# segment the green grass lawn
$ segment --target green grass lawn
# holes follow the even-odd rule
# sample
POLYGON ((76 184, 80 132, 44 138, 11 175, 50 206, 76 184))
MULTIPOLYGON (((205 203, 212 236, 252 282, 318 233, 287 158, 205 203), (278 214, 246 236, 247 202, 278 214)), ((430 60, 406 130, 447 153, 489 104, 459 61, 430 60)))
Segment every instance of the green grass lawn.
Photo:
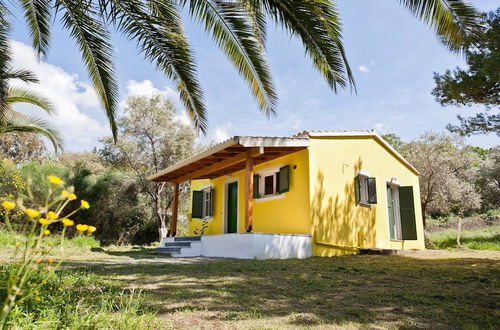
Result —
POLYGON ((65 269, 52 274, 40 291, 40 301, 30 300, 18 308, 14 314, 13 325, 31 328, 145 328, 287 328, 291 327, 390 328, 461 328, 476 329, 497 328, 500 321, 500 278, 499 253, 486 251, 474 252, 477 258, 472 258, 459 252, 442 252, 439 259, 431 257, 426 259, 404 256, 348 256, 332 258, 313 258, 302 260, 237 260, 175 259, 150 255, 148 250, 134 249, 106 248, 72 255, 71 262, 65 269), (92 253, 93 259, 86 257, 86 253, 92 253))
MULTIPOLYGON (((463 231, 461 237, 461 245, 468 248, 478 250, 500 250, 500 226, 489 226, 478 229, 463 231)), ((436 247, 443 249, 456 247, 457 229, 449 229, 429 234, 429 238, 436 247)))

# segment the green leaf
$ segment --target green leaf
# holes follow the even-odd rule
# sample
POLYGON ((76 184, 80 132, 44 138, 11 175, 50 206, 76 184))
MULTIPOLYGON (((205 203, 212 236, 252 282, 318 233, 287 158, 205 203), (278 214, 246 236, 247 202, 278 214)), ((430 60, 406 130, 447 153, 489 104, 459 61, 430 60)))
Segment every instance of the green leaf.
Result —
POLYGON ((183 30, 179 15, 171 1, 149 1, 147 6, 144 2, 132 0, 125 1, 111 0, 108 18, 116 25, 118 29, 129 38, 136 41, 140 52, 160 70, 176 82, 178 92, 195 127, 205 134, 208 126, 202 92, 196 77, 196 70, 189 46, 183 30))
POLYGON ((7 133, 32 133, 44 136, 51 142, 56 152, 63 149, 63 141, 58 131, 52 127, 46 120, 33 116, 26 116, 12 110, 7 113, 6 120, 0 127, 0 134, 7 133))
POLYGON ((456 51, 463 51, 467 44, 467 38, 471 39, 482 39, 481 32, 481 27, 478 22, 479 15, 473 7, 460 0, 398 0, 401 4, 409 9, 412 14, 420 20, 429 25, 441 39, 444 44, 448 49, 456 51))
POLYGON ((217 44, 225 53, 228 58, 235 66, 239 72, 247 81, 262 111, 267 115, 275 114, 277 100, 265 54, 263 40, 265 34, 260 11, 255 6, 252 12, 247 11, 250 7, 237 2, 202 0, 189 0, 189 12, 193 18, 203 23, 206 31, 210 33, 217 44))
POLYGON ((58 0, 57 5, 65 9, 62 19, 64 27, 69 30, 72 38, 75 39, 80 49, 84 61, 90 76, 92 84, 100 98, 106 113, 115 141, 117 136, 117 129, 115 120, 116 114, 118 91, 113 63, 113 49, 110 43, 110 34, 102 22, 94 17, 99 14, 92 5, 82 6, 81 2, 66 0, 58 0))
POLYGON ((20 3, 23 10, 25 19, 27 23, 32 41, 33 47, 39 56, 46 56, 49 47, 50 33, 50 27, 52 16, 52 10, 50 1, 44 0, 20 0, 20 3))
POLYGON ((46 98, 36 92, 17 87, 10 87, 4 100, 5 104, 11 105, 17 103, 27 103, 35 105, 46 111, 49 114, 54 114, 57 112, 52 103, 46 98))

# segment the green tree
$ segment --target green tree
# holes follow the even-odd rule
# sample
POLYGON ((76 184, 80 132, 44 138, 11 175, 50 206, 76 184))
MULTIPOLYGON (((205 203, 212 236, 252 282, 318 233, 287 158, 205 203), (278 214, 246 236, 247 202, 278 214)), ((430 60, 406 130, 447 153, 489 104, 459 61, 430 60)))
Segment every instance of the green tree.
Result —
POLYGON ((467 69, 456 68, 452 73, 449 69, 443 74, 434 73, 434 78, 436 85, 432 92, 438 102, 442 105, 464 106, 481 105, 486 107, 486 112, 479 113, 474 116, 466 118, 458 116, 460 125, 447 125, 449 130, 463 135, 480 134, 494 132, 500 136, 500 116, 498 112, 500 104, 500 7, 495 11, 485 15, 480 19, 481 27, 484 38, 479 42, 469 40, 466 51, 467 69))
MULTIPOLYGON (((138 183, 149 197, 154 207, 153 212, 159 231, 160 239, 167 235, 167 227, 169 220, 168 214, 173 198, 172 186, 165 182, 150 182, 147 177, 164 169, 193 154, 195 150, 195 142, 196 136, 194 130, 176 117, 176 109, 172 102, 159 95, 148 97, 131 97, 127 99, 123 117, 118 121, 119 137, 115 144, 112 138, 103 139, 104 147, 100 152, 106 161, 116 167, 134 172, 138 183)), ((181 196, 184 201, 188 194, 189 186, 185 183, 181 188, 181 196)))
POLYGON ((380 136, 388 143, 397 151, 401 153, 403 151, 404 147, 406 144, 400 137, 395 134, 391 133, 387 134, 380 136))
POLYGON ((41 160, 46 154, 47 149, 44 142, 35 134, 31 133, 12 133, 10 134, 0 134, 0 157, 9 159, 13 161, 17 164, 20 164, 28 161, 37 160, 41 160))
POLYGON ((477 183, 482 199, 483 209, 494 208, 500 208, 500 146, 492 149, 485 157, 484 161, 479 166, 477 179, 477 183))
POLYGON ((419 177, 422 212, 425 226, 425 217, 432 213, 443 213, 450 212, 461 213, 478 208, 480 204, 480 196, 475 188, 474 183, 477 170, 478 156, 464 144, 463 140, 459 137, 433 133, 426 133, 417 140, 406 144, 403 150, 403 154, 408 161, 417 168, 420 173, 419 177))
MULTIPOLYGON (((233 1, 195 0, 168 1, 164 0, 93 0, 81 1, 59 0, 18 0, 28 26, 33 46, 40 56, 45 56, 50 48, 51 23, 58 13, 62 25, 77 43, 93 85, 107 114, 115 139, 117 131, 115 120, 118 93, 113 61, 113 48, 108 27, 112 27, 129 39, 136 41, 140 53, 174 81, 189 116, 197 128, 205 133, 207 121, 201 88, 198 83, 191 49, 187 41, 181 21, 181 11, 185 8, 193 20, 200 22, 240 73, 247 81, 262 111, 267 115, 273 114, 276 108, 277 100, 265 54, 266 26, 270 21, 278 25, 301 41, 314 66, 323 76, 334 91, 354 84, 352 73, 348 64, 342 41, 340 17, 333 0, 237 0, 233 1)), ((399 0, 413 15, 430 26, 449 48, 456 50, 463 47, 466 35, 474 33, 477 22, 475 9, 460 0, 399 0)), ((0 1, 0 26, 0 50, 7 43, 6 34, 8 30, 7 10, 0 1)), ((3 69, 0 57, 0 76, 3 69)))

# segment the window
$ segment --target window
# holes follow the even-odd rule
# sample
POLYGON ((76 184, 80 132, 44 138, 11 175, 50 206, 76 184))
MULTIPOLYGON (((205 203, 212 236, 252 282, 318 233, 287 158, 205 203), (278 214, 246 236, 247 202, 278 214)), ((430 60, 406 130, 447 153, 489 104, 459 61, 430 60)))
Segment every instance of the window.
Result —
POLYGON ((275 175, 264 176, 264 196, 272 195, 275 194, 275 175))
POLYGON ((258 174, 254 175, 254 192, 253 197, 256 198, 263 197, 267 197, 283 193, 289 191, 289 165, 280 168, 276 170, 272 169, 265 170, 258 174))
POLYGON ((375 177, 370 177, 366 174, 359 173, 355 179, 356 203, 359 204, 364 205, 377 204, 376 181, 375 177))
POLYGON ((212 187, 208 187, 199 191, 193 191, 192 206, 192 218, 207 218, 213 216, 213 201, 214 191, 212 187))

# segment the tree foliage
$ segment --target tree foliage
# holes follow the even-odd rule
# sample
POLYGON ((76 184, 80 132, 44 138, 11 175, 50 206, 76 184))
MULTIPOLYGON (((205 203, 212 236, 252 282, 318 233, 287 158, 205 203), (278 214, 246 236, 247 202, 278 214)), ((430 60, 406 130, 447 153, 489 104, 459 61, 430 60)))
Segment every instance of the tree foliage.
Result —
POLYGON ((479 21, 483 37, 479 42, 475 39, 467 38, 466 58, 467 64, 467 69, 456 68, 453 72, 448 70, 443 74, 435 73, 434 78, 436 85, 432 92, 438 102, 444 106, 464 106, 481 105, 485 107, 487 112, 477 114, 471 117, 458 116, 460 126, 449 125, 448 129, 453 132, 457 132, 463 135, 479 134, 493 132, 500 136, 500 116, 498 112, 500 104, 500 7, 495 11, 483 15, 479 21))
POLYGON ((495 147, 485 157, 484 161, 479 165, 477 183, 483 202, 484 208, 500 208, 500 147, 495 147))
MULTIPOLYGON (((118 121, 119 137, 116 143, 110 138, 103 139, 104 147, 99 151, 106 162, 111 166, 133 172, 140 187, 148 196, 154 208, 153 213, 156 218, 156 222, 160 230, 160 237, 166 236, 166 230, 169 220, 168 213, 172 203, 173 193, 171 185, 165 182, 153 182, 146 180, 148 176, 158 172, 193 154, 195 147, 195 131, 176 117, 176 109, 172 102, 159 95, 155 95, 151 97, 146 96, 134 97, 127 99, 123 117, 118 121)), ((189 188, 185 183, 181 188, 181 198, 185 199, 189 188)))
POLYGON ((6 159, 10 159, 17 164, 19 164, 34 160, 41 161, 46 154, 47 149, 45 144, 36 134, 30 133, 11 133, 7 134, 0 134, 0 156, 6 159))
POLYGON ((434 213, 452 212, 461 213, 479 208, 481 200, 479 194, 475 188, 474 181, 477 171, 478 156, 464 144, 460 137, 433 133, 426 133, 417 140, 409 143, 404 147, 403 154, 420 172, 420 189, 422 210, 424 217, 434 213))

